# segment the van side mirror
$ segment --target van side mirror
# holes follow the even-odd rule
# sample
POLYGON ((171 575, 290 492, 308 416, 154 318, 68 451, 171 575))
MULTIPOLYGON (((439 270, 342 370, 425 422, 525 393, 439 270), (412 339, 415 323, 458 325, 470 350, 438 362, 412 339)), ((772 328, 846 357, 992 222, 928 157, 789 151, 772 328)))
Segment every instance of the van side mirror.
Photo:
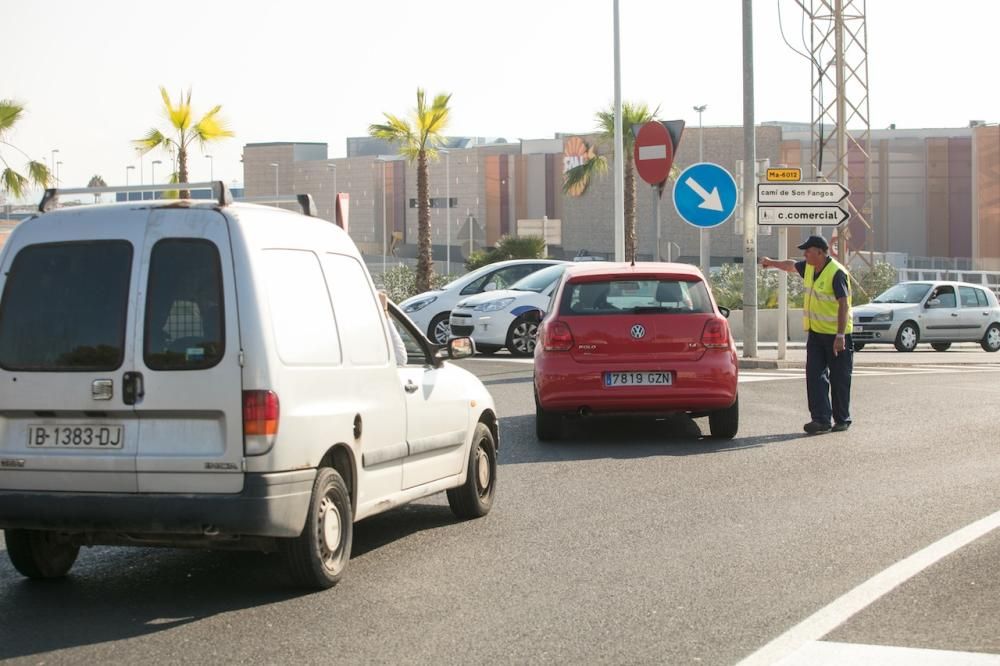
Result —
POLYGON ((456 360, 473 356, 475 353, 475 344, 471 337, 458 337, 450 339, 446 345, 437 349, 434 356, 437 361, 446 360, 444 359, 456 360))

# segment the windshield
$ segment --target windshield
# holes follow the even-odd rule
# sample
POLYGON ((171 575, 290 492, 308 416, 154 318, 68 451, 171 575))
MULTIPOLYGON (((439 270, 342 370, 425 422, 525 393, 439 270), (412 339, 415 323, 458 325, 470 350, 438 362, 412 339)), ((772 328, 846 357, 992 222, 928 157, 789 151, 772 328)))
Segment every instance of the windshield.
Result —
POLYGON ((929 283, 901 283, 892 287, 873 299, 872 303, 919 303, 927 293, 931 286, 929 283))
POLYGON ((511 290, 528 291, 539 293, 543 291, 559 279, 565 270, 565 265, 558 264, 534 273, 514 283, 510 288, 511 290))

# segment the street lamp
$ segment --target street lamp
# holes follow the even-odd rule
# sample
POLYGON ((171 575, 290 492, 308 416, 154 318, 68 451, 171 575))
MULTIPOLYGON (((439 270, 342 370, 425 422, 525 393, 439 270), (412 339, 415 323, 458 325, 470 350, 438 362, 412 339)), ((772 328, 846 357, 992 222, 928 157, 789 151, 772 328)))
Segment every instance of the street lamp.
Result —
POLYGON ((327 166, 328 170, 332 171, 333 175, 333 219, 336 224, 336 220, 338 203, 337 180, 336 164, 331 162, 327 166))
POLYGON ((56 184, 58 184, 58 179, 56 175, 56 161, 55 154, 59 152, 59 149, 51 149, 51 159, 50 163, 52 170, 52 175, 56 180, 56 184))
POLYGON ((446 217, 446 275, 450 275, 451 234, 450 209, 450 151, 446 149, 439 149, 438 153, 444 153, 446 158, 446 208, 447 212, 446 217))
POLYGON ((269 164, 275 171, 275 198, 278 199, 279 185, 279 170, 280 166, 279 163, 273 162, 269 164))
MULTIPOLYGON (((699 246, 699 256, 701 269, 706 278, 710 275, 710 238, 706 229, 700 229, 699 246)), ((702 116, 707 107, 707 103, 699 106, 694 106, 692 109, 698 113, 699 123, 699 163, 703 161, 703 139, 702 116)))
POLYGON ((57 187, 60 183, 60 179, 59 175, 60 171, 60 168, 63 163, 62 161, 58 161, 56 164, 55 177, 57 187))
POLYGON ((214 159, 212 155, 209 154, 204 156, 210 161, 210 181, 214 181, 214 159))
MULTIPOLYGON (((154 160, 151 164, 151 183, 155 185, 155 170, 157 165, 162 164, 162 160, 154 160)), ((155 196, 155 191, 154 194, 155 196)))
MULTIPOLYGON (((136 168, 132 165, 126 166, 125 179, 125 184, 127 189, 129 182, 129 172, 134 170, 136 168)), ((126 197, 126 201, 130 201, 130 193, 126 191, 125 193, 126 197)))

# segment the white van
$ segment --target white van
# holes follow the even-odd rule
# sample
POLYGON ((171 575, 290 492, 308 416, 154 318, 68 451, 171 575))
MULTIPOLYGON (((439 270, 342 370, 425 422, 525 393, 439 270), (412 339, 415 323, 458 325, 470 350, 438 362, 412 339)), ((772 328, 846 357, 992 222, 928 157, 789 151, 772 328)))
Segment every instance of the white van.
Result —
MULTIPOLYGON (((83 544, 198 546, 282 551, 296 584, 324 589, 337 583, 350 557, 353 522, 444 489, 453 512, 464 519, 488 513, 495 493, 498 429, 494 401, 477 377, 443 360, 470 355, 475 349, 468 337, 433 346, 394 305, 385 313, 361 257, 347 233, 330 222, 279 208, 233 202, 223 183, 216 182, 211 200, 156 200, 57 208, 57 194, 112 191, 104 188, 48 191, 38 214, 17 226, 0 253, 0 518, 10 559, 19 572, 34 579, 67 574, 83 544), (391 326, 402 335, 408 357, 397 364, 391 326)), ((308 214, 311 199, 300 197, 308 214)))

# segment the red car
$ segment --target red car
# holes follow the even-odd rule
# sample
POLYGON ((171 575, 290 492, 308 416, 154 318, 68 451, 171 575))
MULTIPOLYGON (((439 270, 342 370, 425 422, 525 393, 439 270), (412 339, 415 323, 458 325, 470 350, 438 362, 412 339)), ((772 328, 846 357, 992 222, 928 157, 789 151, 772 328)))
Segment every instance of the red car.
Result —
POLYGON ((534 369, 537 438, 545 441, 560 438, 565 415, 686 413, 694 417, 708 416, 712 436, 731 440, 737 433, 739 417, 737 387, 739 363, 727 320, 728 311, 717 306, 702 273, 692 265, 668 263, 602 263, 568 267, 538 332, 534 369))

